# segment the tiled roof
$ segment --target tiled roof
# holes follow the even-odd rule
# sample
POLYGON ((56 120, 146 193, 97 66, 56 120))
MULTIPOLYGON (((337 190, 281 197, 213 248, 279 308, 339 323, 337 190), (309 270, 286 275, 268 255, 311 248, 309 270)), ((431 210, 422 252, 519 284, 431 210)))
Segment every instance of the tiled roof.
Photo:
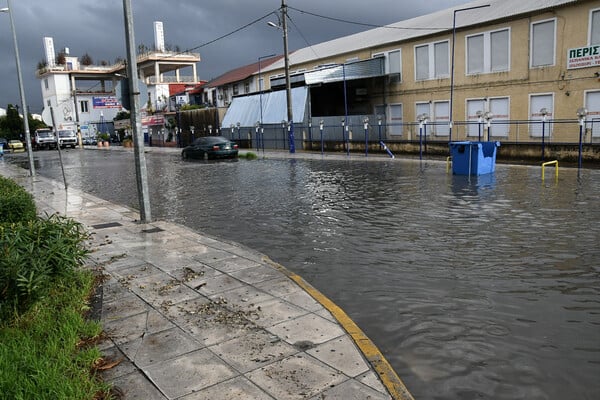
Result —
MULTIPOLYGON (((258 72, 259 62, 258 62, 237 68, 227 72, 216 78, 210 81, 206 85, 206 87, 217 87, 236 82, 242 81, 253 75, 254 73, 258 72)), ((282 54, 274 57, 265 59, 260 61, 261 70, 269 66, 275 62, 283 58, 282 54)))

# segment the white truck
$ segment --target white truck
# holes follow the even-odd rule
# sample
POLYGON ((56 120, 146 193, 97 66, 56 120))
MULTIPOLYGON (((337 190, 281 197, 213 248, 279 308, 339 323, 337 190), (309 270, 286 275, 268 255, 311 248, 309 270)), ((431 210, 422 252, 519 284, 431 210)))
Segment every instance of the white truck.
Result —
POLYGON ((58 145, 62 148, 68 147, 75 148, 77 144, 77 135, 75 131, 71 130, 59 130, 58 133, 58 145))
POLYGON ((57 147, 57 140, 54 134, 51 129, 47 128, 36 129, 32 138, 32 147, 34 150, 45 149, 53 149, 57 147))

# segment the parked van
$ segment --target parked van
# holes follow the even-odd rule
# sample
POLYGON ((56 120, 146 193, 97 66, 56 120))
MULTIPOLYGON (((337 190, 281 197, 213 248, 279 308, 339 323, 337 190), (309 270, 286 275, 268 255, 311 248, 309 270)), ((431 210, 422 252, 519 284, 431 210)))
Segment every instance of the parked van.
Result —
POLYGON ((77 144, 77 136, 75 131, 71 130, 59 130, 58 133, 58 144, 62 147, 60 148, 70 147, 75 148, 77 144))
POLYGON ((57 141, 55 136, 51 129, 47 128, 41 128, 36 130, 32 138, 32 147, 34 150, 45 149, 54 149, 57 145, 57 141))

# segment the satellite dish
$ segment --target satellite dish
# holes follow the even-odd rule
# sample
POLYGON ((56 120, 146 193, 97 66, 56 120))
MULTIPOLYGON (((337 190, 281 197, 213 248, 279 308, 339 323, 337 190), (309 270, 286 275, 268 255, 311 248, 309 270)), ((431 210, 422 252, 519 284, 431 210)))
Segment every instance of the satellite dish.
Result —
POLYGON ((45 107, 42 112, 42 119, 45 124, 53 127, 53 123, 52 119, 51 110, 49 107, 45 107))

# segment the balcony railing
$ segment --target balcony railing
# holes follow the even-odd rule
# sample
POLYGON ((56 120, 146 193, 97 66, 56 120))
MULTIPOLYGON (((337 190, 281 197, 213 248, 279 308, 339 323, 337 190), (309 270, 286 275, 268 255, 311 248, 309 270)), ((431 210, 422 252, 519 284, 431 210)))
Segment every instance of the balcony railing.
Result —
POLYGON ((197 78, 190 76, 179 76, 178 80, 176 76, 163 76, 159 79, 155 76, 151 76, 146 78, 146 84, 171 83, 197 83, 197 78))

